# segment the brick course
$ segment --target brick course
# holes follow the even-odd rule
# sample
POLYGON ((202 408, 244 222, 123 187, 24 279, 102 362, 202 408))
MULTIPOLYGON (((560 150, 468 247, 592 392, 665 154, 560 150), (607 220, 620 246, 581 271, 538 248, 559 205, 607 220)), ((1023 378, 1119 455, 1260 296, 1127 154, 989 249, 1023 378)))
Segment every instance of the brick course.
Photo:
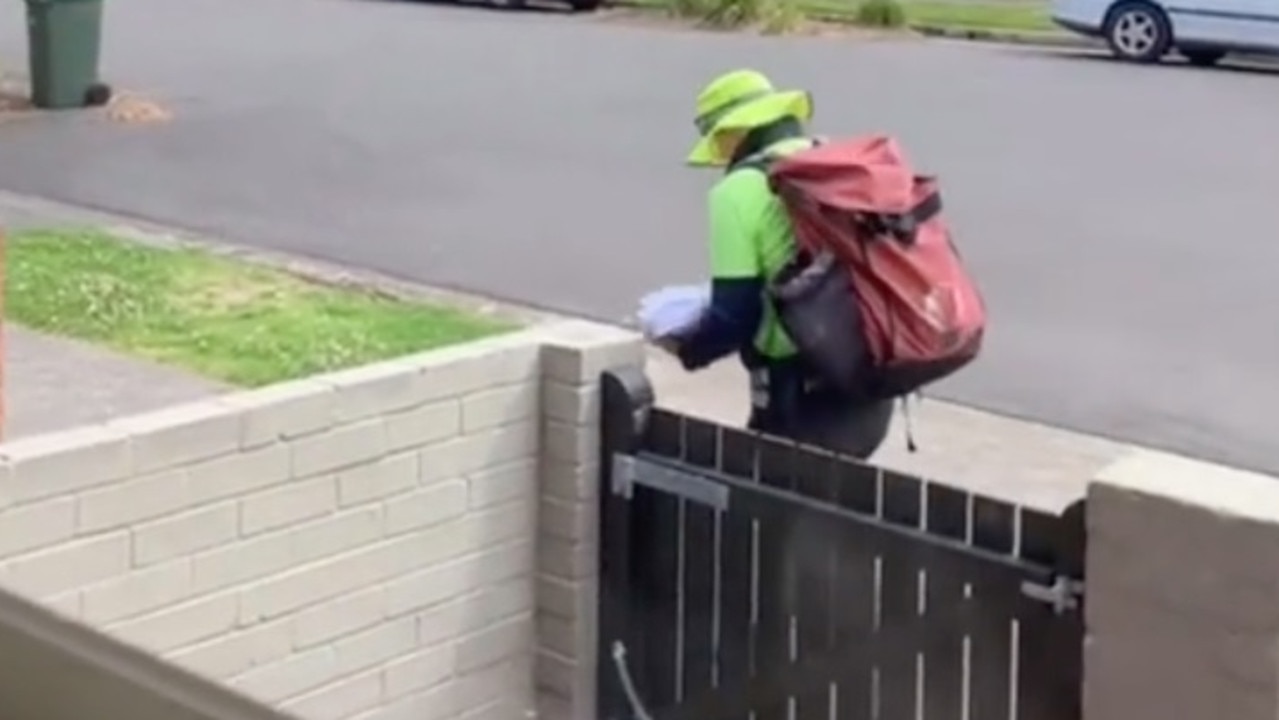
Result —
POLYGON ((608 366, 641 362, 640 344, 630 333, 581 322, 568 322, 461 346, 0 446, 0 583, 78 620, 300 717, 330 720, 529 717, 539 705, 586 717, 594 703, 587 678, 594 664, 594 559, 594 553, 597 377, 608 366))
MULTIPOLYGON (((0 444, 0 587, 301 718, 327 720, 595 720, 599 372, 643 361, 640 342, 628 332, 571 321, 499 338, 55 434, 0 444)), ((1142 450, 1105 469, 1089 487, 1085 720, 1169 717, 1273 720, 1279 713, 1279 484, 1272 478, 1142 450)))

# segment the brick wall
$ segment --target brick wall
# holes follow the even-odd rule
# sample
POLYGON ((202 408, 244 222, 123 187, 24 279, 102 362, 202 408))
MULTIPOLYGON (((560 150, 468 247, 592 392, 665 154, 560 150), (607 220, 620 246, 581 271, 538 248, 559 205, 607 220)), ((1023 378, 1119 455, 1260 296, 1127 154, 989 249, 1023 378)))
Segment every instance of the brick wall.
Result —
POLYGON ((1274 720, 1279 712, 1279 479, 1156 452, 1140 451, 1110 467, 1090 487, 1084 702, 1086 720, 1131 720, 1139 718, 1274 720))
POLYGON ((0 446, 0 584, 70 616, 306 719, 524 718, 540 707, 546 715, 586 717, 593 702, 597 377, 603 367, 640 361, 640 344, 628 333, 573 321, 469 345, 0 446))
MULTIPOLYGON (((95 426, 0 444, 0 586, 306 720, 594 720, 599 372, 643 361, 635 336, 589 323, 569 322, 469 345, 95 426)), ((1085 720, 1167 717, 1274 720, 1279 714, 1279 483, 1273 478, 1143 450, 1107 468, 1089 487, 1085 720)), ((0 682, 0 715, 60 720, 60 716, 15 712, 7 705, 26 665, 10 662, 0 682)), ((31 677, 25 685, 48 687, 47 677, 31 677)), ((114 716, 104 693, 102 715, 114 716)))

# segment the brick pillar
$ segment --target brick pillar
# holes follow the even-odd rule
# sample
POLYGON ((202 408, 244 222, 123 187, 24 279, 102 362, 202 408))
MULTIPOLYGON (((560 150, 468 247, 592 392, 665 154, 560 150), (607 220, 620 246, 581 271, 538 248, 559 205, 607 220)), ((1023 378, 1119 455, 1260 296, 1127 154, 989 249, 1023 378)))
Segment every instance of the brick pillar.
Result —
POLYGON ((537 622, 535 673, 538 715, 546 720, 597 720, 595 705, 598 582, 599 458, 600 375, 606 369, 643 364, 643 345, 638 335, 608 326, 572 321, 548 327, 542 355, 542 433, 536 610, 537 622))
POLYGON ((1279 710, 1279 479, 1156 452, 1138 451, 1105 469, 1089 489, 1084 720, 1188 719, 1276 720, 1279 710))

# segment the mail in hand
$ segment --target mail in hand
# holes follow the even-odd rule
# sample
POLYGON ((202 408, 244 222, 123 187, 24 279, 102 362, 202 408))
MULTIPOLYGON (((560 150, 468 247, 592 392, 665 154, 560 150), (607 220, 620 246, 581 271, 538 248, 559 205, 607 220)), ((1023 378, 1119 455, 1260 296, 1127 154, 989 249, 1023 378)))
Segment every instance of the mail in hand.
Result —
POLYGON ((680 335, 690 330, 698 324, 709 307, 711 296, 709 288, 704 285, 681 285, 665 287, 647 294, 641 300, 637 316, 641 330, 647 338, 655 340, 680 335))

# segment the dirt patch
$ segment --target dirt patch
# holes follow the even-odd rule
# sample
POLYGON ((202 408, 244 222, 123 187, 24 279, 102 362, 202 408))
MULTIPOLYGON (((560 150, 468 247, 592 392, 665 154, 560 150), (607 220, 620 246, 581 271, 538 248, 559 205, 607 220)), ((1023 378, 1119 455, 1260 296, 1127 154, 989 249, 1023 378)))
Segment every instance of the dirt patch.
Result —
POLYGON ((29 89, 26 80, 10 74, 0 73, 0 123, 26 116, 35 111, 29 97, 29 89))
POLYGON ((271 284, 263 282, 237 282, 230 278, 216 278, 217 284, 204 287, 194 288, 179 301, 185 307, 200 313, 223 313, 241 310, 282 297, 286 294, 286 288, 281 284, 271 284))
POLYGON ((137 125, 156 124, 169 122, 173 117, 173 112, 168 108, 157 101, 143 97, 135 93, 123 92, 113 97, 106 107, 106 115, 110 120, 124 124, 137 125))
POLYGON ((21 112, 34 109, 28 97, 21 93, 13 92, 0 91, 0 112, 21 112))
POLYGON ((258 306, 277 305, 304 292, 308 288, 302 281, 289 276, 243 270, 235 271, 233 265, 221 263, 206 263, 192 266, 174 276, 175 286, 174 299, 184 308, 198 315, 231 313, 248 310, 258 306))
MULTIPOLYGON (((138 93, 125 91, 116 93, 104 108, 100 108, 110 120, 124 124, 155 124, 169 122, 173 117, 173 111, 158 101, 145 97, 138 93)), ((30 84, 26 78, 13 74, 0 73, 0 123, 37 114, 40 110, 31 103, 30 84)))

